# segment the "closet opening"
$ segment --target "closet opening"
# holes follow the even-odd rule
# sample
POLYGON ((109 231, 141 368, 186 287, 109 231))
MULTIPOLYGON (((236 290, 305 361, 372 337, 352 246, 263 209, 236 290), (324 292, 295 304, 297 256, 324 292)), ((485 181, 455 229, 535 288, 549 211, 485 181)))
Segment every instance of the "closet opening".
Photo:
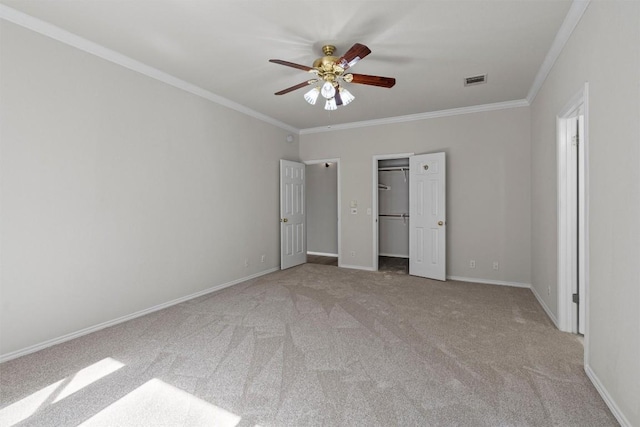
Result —
POLYGON ((409 157, 404 157, 395 158, 377 159, 377 217, 374 221, 377 225, 377 263, 379 271, 400 274, 409 274, 409 157))

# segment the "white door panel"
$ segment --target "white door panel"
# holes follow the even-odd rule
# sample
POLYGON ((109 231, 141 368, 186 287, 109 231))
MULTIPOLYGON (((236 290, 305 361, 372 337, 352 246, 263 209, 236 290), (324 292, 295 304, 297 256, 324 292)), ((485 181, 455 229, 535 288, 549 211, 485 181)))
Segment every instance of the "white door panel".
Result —
POLYGON ((306 262, 305 197, 305 164, 296 162, 280 160, 280 215, 281 237, 281 269, 289 268, 306 262))
POLYGON ((446 280, 446 214, 445 210, 446 196, 446 185, 445 178, 446 172, 445 153, 435 153, 410 157, 410 178, 409 182, 410 196, 410 247, 409 273, 413 275, 441 280, 446 280))

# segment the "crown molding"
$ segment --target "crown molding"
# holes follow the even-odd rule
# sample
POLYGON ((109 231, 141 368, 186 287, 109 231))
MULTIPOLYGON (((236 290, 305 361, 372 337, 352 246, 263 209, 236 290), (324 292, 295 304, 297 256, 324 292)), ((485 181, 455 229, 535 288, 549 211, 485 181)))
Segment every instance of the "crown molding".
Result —
POLYGON ((536 96, 561 53, 588 6, 591 0, 573 0, 569 10, 562 24, 559 29, 553 42, 535 78, 526 99, 530 105, 533 102, 536 96))
POLYGON ((56 26, 4 5, 0 4, 0 18, 84 51, 124 67, 233 110, 296 134, 300 135, 414 121, 466 114, 529 106, 533 101, 589 4, 591 0, 574 0, 543 62, 525 99, 444 110, 334 125, 303 129, 299 129, 190 83, 110 49, 81 37, 56 26))
POLYGON ((492 111, 514 108, 525 107, 531 105, 525 98, 520 100, 509 101, 473 106, 465 107, 401 116, 370 120, 304 129, 299 130, 300 135, 334 131, 358 128, 423 120, 437 118, 467 114, 492 111))
POLYGON ((293 133, 298 134, 299 129, 216 94, 200 87, 190 83, 110 49, 51 24, 4 5, 0 4, 0 19, 8 21, 101 58, 195 95, 210 101, 293 133))

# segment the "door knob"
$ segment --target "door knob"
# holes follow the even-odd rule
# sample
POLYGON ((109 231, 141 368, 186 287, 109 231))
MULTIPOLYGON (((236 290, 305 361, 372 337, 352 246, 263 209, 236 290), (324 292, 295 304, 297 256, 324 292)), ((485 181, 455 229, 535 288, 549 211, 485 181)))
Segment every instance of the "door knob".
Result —
POLYGON ((289 219, 285 218, 280 220, 282 221, 280 222, 285 222, 285 223, 289 221, 287 220, 289 219))
POLYGON ((442 221, 438 221, 438 225, 441 226, 445 223, 442 221))

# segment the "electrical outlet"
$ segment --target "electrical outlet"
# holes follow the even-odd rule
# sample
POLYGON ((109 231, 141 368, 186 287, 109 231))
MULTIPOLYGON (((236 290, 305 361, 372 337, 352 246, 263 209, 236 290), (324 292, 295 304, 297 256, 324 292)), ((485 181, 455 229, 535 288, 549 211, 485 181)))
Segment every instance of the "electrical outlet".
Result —
POLYGON ((470 268, 476 268, 476 261, 474 260, 470 260, 469 265, 470 268))
POLYGON ((548 286, 548 296, 550 296, 551 292, 551 288, 552 287, 548 286))
POLYGON ((356 256, 356 252, 355 251, 351 251, 350 253, 351 257, 355 257, 356 256))
POLYGON ((244 260, 244 267, 249 267, 249 260, 248 258, 244 260))
POLYGON ((266 255, 264 253, 261 257, 261 263, 264 263, 266 259, 266 255))
POLYGON ((493 270, 498 270, 499 268, 499 263, 496 261, 494 261, 493 264, 493 270))

